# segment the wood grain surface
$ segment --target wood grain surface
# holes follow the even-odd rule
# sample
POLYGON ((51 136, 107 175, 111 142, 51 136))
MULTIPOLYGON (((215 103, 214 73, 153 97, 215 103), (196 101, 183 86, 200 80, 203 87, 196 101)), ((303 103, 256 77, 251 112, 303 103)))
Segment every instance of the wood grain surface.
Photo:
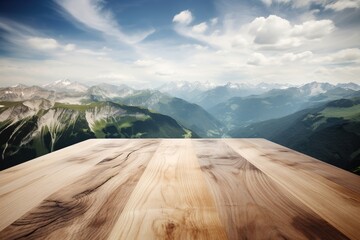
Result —
POLYGON ((86 141, 41 157, 0 172, 0 239, 169 239, 360 239, 360 177, 263 139, 116 139, 87 140, 86 141))

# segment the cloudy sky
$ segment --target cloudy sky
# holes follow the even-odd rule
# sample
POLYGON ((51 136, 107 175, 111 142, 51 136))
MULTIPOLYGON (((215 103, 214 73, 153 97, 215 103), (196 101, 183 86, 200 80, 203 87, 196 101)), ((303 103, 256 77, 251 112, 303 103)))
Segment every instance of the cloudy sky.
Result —
POLYGON ((270 82, 299 84, 314 81, 337 83, 342 82, 360 82, 360 0, 185 0, 38 0, 34 1, 13 0, 0 2, 0 86, 6 86, 21 83, 31 85, 35 84, 39 85, 61 79, 69 79, 90 85, 99 82, 104 82, 116 84, 126 83, 136 87, 145 87, 156 86, 171 81, 208 81, 220 84, 228 82, 249 83, 270 82))

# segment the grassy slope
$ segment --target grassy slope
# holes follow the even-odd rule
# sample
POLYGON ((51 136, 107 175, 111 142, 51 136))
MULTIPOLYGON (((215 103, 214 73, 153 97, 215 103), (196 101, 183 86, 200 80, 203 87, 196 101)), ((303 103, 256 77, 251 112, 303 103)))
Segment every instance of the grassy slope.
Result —
MULTIPOLYGON (((54 150, 60 149, 84 140, 92 138, 136 138, 140 137, 145 138, 168 138, 197 137, 196 134, 182 127, 173 119, 167 116, 151 112, 146 109, 107 102, 97 102, 86 105, 73 105, 56 103, 51 110, 61 111, 63 119, 57 119, 57 122, 66 124, 65 128, 57 133, 58 137, 54 145, 54 150), (111 116, 95 123, 94 133, 90 128, 86 120, 85 115, 85 111, 92 111, 103 107, 109 107, 122 110, 122 114, 115 116, 111 116), (75 122, 70 123, 65 116, 77 115, 75 122)), ((37 115, 21 120, 10 126, 10 122, 4 122, 0 123, 0 150, 2 154, 7 142, 8 144, 4 160, 1 156, 0 169, 3 169, 42 155, 51 151, 51 139, 49 127, 43 127, 37 135, 32 137, 31 141, 24 145, 21 144, 24 139, 30 136, 32 132, 38 128, 38 121, 48 110, 41 110, 37 115), (11 141, 8 141, 11 135, 11 141), (16 129, 16 133, 12 136, 16 129)), ((8 103, 0 102, 0 105, 5 105, 1 109, 11 106, 21 105, 21 103, 8 103)))
POLYGON ((355 171, 360 165, 360 100, 354 99, 352 100, 340 100, 334 101, 315 109, 307 109, 285 117, 253 124, 233 130, 230 135, 234 137, 263 137, 314 157, 339 167, 349 170, 355 171))

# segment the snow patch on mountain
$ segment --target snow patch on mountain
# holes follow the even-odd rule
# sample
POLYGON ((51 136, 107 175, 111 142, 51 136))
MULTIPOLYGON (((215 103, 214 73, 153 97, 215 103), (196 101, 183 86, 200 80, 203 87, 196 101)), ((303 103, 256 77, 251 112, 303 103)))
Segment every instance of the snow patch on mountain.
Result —
POLYGON ((336 87, 345 88, 343 89, 348 89, 356 91, 359 91, 360 89, 360 85, 357 84, 352 82, 348 82, 350 83, 340 83, 336 85, 336 87))
POLYGON ((88 89, 88 87, 84 85, 77 82, 74 82, 67 79, 63 79, 65 80, 58 80, 54 82, 49 84, 43 85, 44 88, 58 92, 68 92, 83 93, 87 91, 88 89))
POLYGON ((51 153, 54 149, 55 144, 64 132, 65 128, 72 126, 76 121, 80 113, 66 109, 51 109, 45 113, 38 121, 38 128, 36 134, 40 134, 44 131, 48 130, 49 133, 51 138, 51 148, 50 146, 51 153))
POLYGON ((116 108, 109 105, 105 106, 99 107, 97 107, 90 109, 85 112, 85 117, 89 127, 91 130, 91 131, 95 132, 94 127, 94 126, 98 121, 105 120, 111 118, 115 117, 113 116, 118 116, 126 113, 126 111, 122 109, 116 108))
POLYGON ((304 85, 299 88, 301 92, 309 96, 315 96, 319 94, 327 92, 327 91, 335 88, 335 86, 331 84, 328 83, 312 82, 304 85))
POLYGON ((88 90, 88 94, 95 96, 100 99, 98 100, 106 100, 106 99, 119 97, 122 98, 126 97, 135 93, 135 90, 123 84, 121 85, 101 84, 93 86, 88 90))

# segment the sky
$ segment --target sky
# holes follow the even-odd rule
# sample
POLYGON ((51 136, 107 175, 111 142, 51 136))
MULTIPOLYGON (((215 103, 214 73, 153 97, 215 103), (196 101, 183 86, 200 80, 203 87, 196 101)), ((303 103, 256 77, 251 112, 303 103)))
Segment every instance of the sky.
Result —
POLYGON ((207 82, 223 84, 228 82, 241 83, 278 83, 301 84, 314 81, 336 83, 353 82, 360 84, 360 0, 185 0, 36 0, 32 1, 13 0, 0 2, 0 86, 10 86, 19 83, 30 85, 41 85, 61 79, 67 79, 90 85, 99 83, 124 84, 139 88, 155 87, 172 81, 207 82))

